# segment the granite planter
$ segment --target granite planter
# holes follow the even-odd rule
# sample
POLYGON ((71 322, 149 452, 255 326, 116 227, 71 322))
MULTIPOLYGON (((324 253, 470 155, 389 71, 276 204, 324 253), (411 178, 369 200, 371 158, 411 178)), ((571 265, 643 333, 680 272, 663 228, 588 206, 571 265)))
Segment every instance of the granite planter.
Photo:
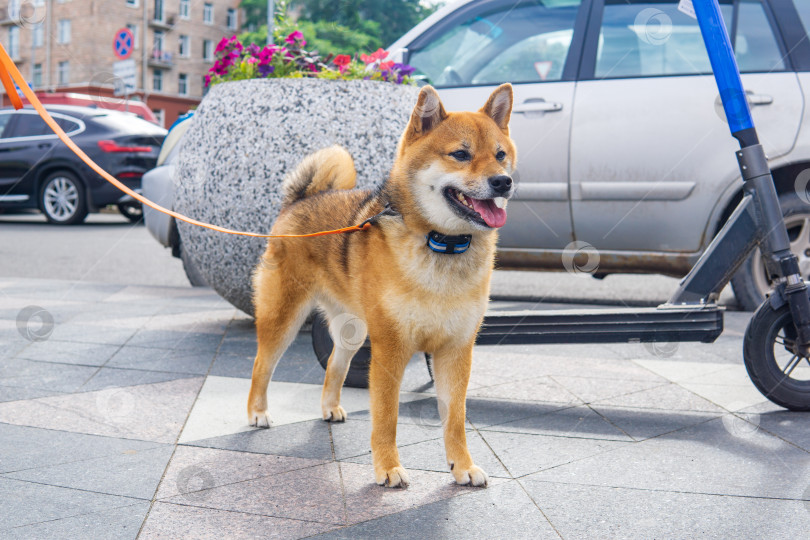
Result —
MULTIPOLYGON (((397 142, 406 125, 418 93, 417 87, 370 81, 332 81, 309 79, 259 79, 219 84, 213 87, 198 108, 178 159, 175 175, 175 209, 190 217, 234 229, 257 232, 269 231, 280 209, 280 185, 284 175, 309 153, 333 144, 343 145, 354 156, 358 187, 375 187, 385 179, 393 161, 397 142)), ((206 280, 222 297, 247 314, 253 313, 250 275, 266 245, 266 240, 224 234, 178 222, 179 231, 184 251, 206 280)))

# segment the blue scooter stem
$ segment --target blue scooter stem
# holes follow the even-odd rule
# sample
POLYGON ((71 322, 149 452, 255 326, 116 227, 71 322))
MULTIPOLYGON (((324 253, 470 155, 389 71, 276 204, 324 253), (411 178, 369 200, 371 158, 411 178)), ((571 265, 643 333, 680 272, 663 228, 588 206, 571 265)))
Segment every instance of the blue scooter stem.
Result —
POLYGON ((723 20, 719 5, 717 0, 693 0, 693 4, 703 39, 707 50, 730 130, 732 135, 739 140, 742 146, 747 146, 758 143, 749 106, 742 82, 731 42, 723 20))

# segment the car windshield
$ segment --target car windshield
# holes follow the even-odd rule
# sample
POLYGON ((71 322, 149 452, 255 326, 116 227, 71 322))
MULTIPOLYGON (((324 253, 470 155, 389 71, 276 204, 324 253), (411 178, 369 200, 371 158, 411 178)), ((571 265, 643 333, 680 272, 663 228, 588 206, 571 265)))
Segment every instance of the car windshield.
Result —
POLYGON ((546 0, 527 5, 514 5, 476 15, 450 27, 430 42, 416 47, 409 57, 409 63, 416 68, 416 75, 439 87, 490 84, 509 80, 513 82, 534 82, 560 80, 573 34, 573 27, 580 0, 546 0))

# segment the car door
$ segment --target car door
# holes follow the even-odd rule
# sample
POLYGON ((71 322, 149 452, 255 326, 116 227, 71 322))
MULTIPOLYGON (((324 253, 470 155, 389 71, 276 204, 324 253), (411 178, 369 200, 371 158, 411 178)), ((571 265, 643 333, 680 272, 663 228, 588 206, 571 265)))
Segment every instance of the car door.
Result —
POLYGON ((515 98, 510 130, 518 150, 517 191, 508 208, 509 218, 500 235, 501 262, 508 248, 563 248, 573 239, 568 191, 568 148, 576 71, 587 14, 582 0, 536 0, 531 2, 499 1, 473 2, 464 6, 423 33, 408 45, 408 63, 416 68, 416 75, 437 88, 448 110, 479 110, 496 86, 505 82, 513 83, 515 98))
MULTIPOLYGON (((602 252, 658 252, 678 254, 699 252, 714 232, 708 229, 709 217, 721 197, 739 175, 733 151, 738 147, 730 135, 697 21, 677 10, 678 1, 601 0, 594 6, 580 81, 577 86, 571 141, 571 188, 575 238, 589 243, 602 252)), ((787 153, 793 145, 799 129, 803 100, 796 75, 792 72, 767 7, 758 0, 721 0, 721 9, 735 47, 736 55, 762 144, 771 159, 787 153)))
POLYGON ((36 164, 48 156, 57 138, 34 110, 23 110, 15 113, 2 115, 10 117, 0 140, 0 188, 1 202, 10 203, 19 203, 24 206, 35 206, 37 196, 35 179, 32 172, 36 164))

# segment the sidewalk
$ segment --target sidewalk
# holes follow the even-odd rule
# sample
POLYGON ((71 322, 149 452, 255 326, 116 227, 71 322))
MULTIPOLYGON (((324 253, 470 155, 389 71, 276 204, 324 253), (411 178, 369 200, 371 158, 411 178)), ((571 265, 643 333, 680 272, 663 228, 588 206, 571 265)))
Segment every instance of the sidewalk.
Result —
POLYGON ((269 391, 273 428, 259 431, 246 426, 245 407, 255 347, 252 321, 207 289, 130 286, 27 279, 0 279, 0 537, 5 538, 356 538, 675 538, 715 536, 729 538, 801 538, 810 530, 810 414, 788 413, 764 400, 748 380, 741 359, 741 339, 749 313, 726 313, 726 331, 715 344, 601 345, 477 347, 468 399, 468 441, 473 458, 491 477, 489 489, 455 486, 445 464, 434 390, 423 362, 412 362, 407 371, 401 401, 398 437, 402 462, 412 475, 408 490, 386 490, 374 484, 369 450, 370 422, 366 390, 344 388, 342 404, 350 414, 344 425, 322 422, 319 403, 323 370, 314 358, 308 334, 301 334, 280 362, 269 391))

